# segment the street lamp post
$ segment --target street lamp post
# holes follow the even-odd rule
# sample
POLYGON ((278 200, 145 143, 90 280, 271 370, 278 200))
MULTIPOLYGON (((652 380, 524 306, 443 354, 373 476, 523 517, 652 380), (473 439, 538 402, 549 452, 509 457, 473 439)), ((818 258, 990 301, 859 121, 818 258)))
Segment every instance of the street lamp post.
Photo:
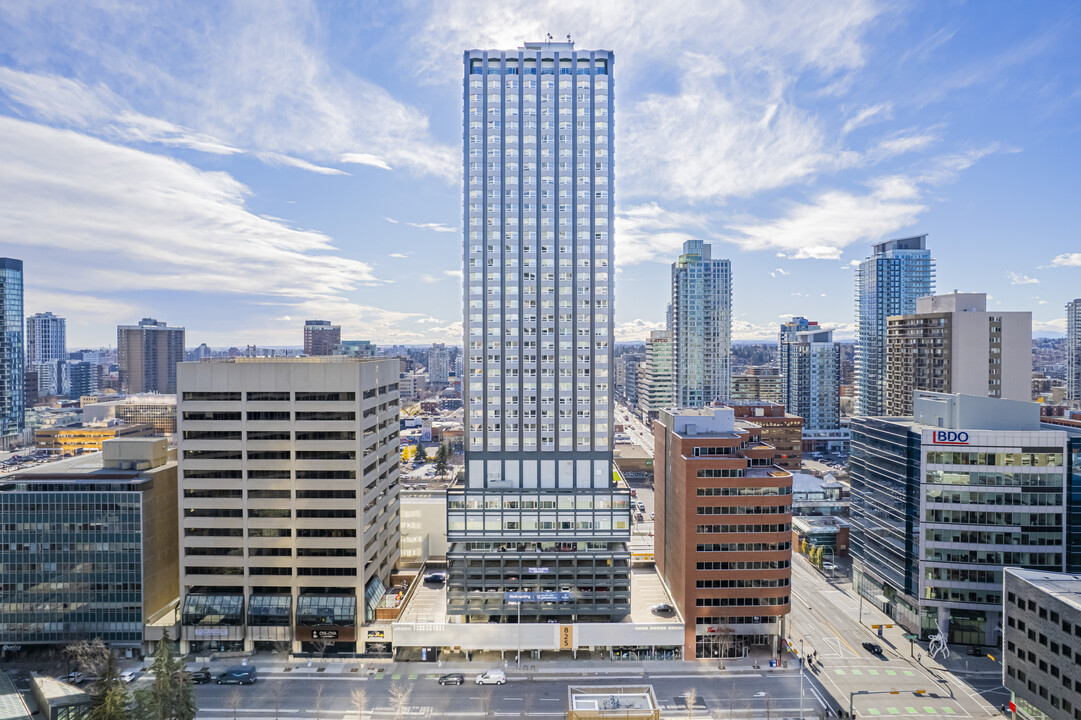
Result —
POLYGON ((521 616, 521 607, 522 603, 520 600, 517 604, 518 635, 518 649, 516 659, 517 669, 520 671, 521 667, 522 637, 521 616))
POLYGON ((799 714, 800 720, 803 720, 804 716, 804 642, 802 636, 800 639, 800 710, 799 714))

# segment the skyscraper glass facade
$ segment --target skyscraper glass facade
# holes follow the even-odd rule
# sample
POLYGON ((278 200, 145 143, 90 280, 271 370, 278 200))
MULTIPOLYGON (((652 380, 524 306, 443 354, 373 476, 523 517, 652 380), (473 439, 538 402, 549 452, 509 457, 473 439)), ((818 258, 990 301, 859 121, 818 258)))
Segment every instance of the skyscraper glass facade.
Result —
POLYGON ((1081 401, 1081 297, 1066 304, 1067 354, 1067 399, 1074 401, 1081 401))
POLYGON ((672 266, 672 298, 671 313, 675 371, 674 387, 676 400, 680 407, 698 407, 718 401, 727 402, 730 398, 731 374, 731 267, 729 259, 711 259, 711 246, 698 239, 684 242, 683 252, 672 266))
POLYGON ((448 497, 448 612, 473 616, 516 614, 518 607, 504 605, 503 591, 570 588, 572 598, 549 607, 523 606, 522 613, 612 617, 629 611, 629 499, 612 485, 613 266, 612 54, 606 51, 579 51, 570 43, 529 43, 515 51, 468 51, 464 57, 464 385, 466 421, 466 477, 448 497))
POLYGON ((25 420, 24 366, 23 283, 23 264, 21 260, 0 257, 0 438, 18 435, 23 431, 25 420))
POLYGON ((873 255, 861 262, 856 273, 856 308, 857 340, 855 352, 855 374, 856 386, 855 409, 857 415, 881 416, 886 414, 886 368, 887 318, 894 315, 913 314, 916 310, 915 300, 934 293, 934 261, 926 247, 926 235, 922 235, 875 244, 873 255))

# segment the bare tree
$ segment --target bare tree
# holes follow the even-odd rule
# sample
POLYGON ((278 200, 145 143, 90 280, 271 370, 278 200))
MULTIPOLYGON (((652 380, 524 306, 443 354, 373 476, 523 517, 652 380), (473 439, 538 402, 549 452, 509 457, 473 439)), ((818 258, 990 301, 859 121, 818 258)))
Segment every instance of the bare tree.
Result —
POLYGON ((226 706, 233 711, 233 720, 236 720, 238 709, 244 704, 244 697, 239 688, 235 688, 226 696, 225 700, 226 706))
POLYGON ((408 708, 412 689, 411 686, 400 683, 395 683, 390 687, 389 694, 391 707, 396 713, 395 717, 401 719, 408 708))
POLYGON ((281 706, 283 700, 286 692, 286 684, 278 682, 271 685, 267 691, 267 694, 274 706, 275 716, 275 720, 277 720, 280 714, 281 706))
MULTIPOLYGON (((726 696, 728 700, 728 713, 730 718, 734 717, 736 712, 737 701, 741 701, 742 695, 736 682, 734 680, 728 683, 726 696)), ((743 703, 739 702, 740 708, 742 711, 743 703)))
POLYGON ((326 685, 324 682, 320 682, 315 689, 312 701, 313 709, 316 716, 316 720, 319 720, 326 700, 326 685))
POLYGON ((100 638, 95 638, 91 641, 81 640, 66 646, 63 651, 63 655, 68 664, 86 675, 99 676, 107 663, 109 651, 100 638))
POLYGON ((693 687, 686 689, 683 696, 686 704, 688 717, 690 717, 694 712, 698 699, 698 692, 696 688, 693 687))
POLYGON ((367 707, 367 697, 366 690, 362 688, 352 689, 351 696, 352 708, 357 711, 358 720, 362 720, 367 707))
POLYGON ((715 638, 715 643, 720 656, 719 663, 721 669, 726 669, 725 661, 734 645, 734 640, 735 636, 732 628, 728 626, 718 626, 715 638))
POLYGON ((325 661, 325 655, 327 650, 333 643, 332 641, 322 640, 314 640, 313 645, 321 660, 325 661))

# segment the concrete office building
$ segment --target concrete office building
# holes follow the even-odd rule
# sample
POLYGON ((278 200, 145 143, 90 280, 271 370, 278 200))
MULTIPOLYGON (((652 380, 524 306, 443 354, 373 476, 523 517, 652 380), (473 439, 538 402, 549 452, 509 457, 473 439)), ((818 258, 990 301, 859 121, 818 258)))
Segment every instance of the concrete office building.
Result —
POLYGON ((761 428, 760 438, 763 442, 773 446, 775 450, 774 463, 791 472, 799 472, 802 467, 803 419, 795 414, 788 412, 783 404, 764 402, 733 402, 731 406, 735 413, 735 418, 753 422, 761 428))
POLYGON ((96 394, 102 387, 102 366, 95 362, 79 361, 68 363, 69 397, 76 398, 96 394))
POLYGON ((1030 312, 987 311, 985 293, 955 293, 917 298, 915 314, 889 316, 887 324, 886 416, 911 416, 913 390, 988 396, 1026 402, 1031 399, 1032 362, 1031 357, 1032 316, 1030 312))
POLYGON ((933 295, 934 286, 934 261, 926 247, 926 235, 876 243, 872 256, 862 261, 856 271, 856 310, 857 338, 855 352, 855 414, 865 416, 881 416, 886 414, 887 336, 887 321, 890 316, 911 314, 915 312, 917 298, 933 295))
POLYGON ((164 438, 108 440, 102 451, 0 476, 0 559, 0 634, 5 644, 63 646, 78 640, 100 638, 111 647, 151 653, 164 627, 171 626, 178 598, 177 505, 177 464, 164 438))
POLYGON ((376 346, 369 341, 365 340, 344 340, 335 348, 332 354, 360 358, 366 358, 375 357, 376 351, 376 346))
POLYGON ((436 343, 431 346, 427 355, 427 369, 429 385, 446 386, 449 382, 451 369, 450 356, 450 351, 444 343, 436 343))
POLYGON ((33 396, 35 402, 42 398, 67 396, 70 389, 70 381, 68 373, 68 364, 64 359, 39 362, 27 362, 26 367, 27 372, 26 376, 27 406, 31 405, 31 397, 33 396))
POLYGON ((1081 405, 1081 297, 1066 304, 1067 358, 1067 399, 1076 405, 1081 405))
POLYGON ((399 453, 398 360, 336 357, 281 358, 248 358, 180 364, 178 417, 181 499, 181 651, 270 649, 287 643, 294 652, 313 652, 323 640, 332 643, 327 652, 351 653, 365 650, 357 629, 372 618, 399 556, 398 467, 399 453))
POLYGON ((1081 575, 1034 571, 1010 567, 1004 569, 1003 604, 1004 628, 1003 683, 1012 696, 1011 708, 1014 720, 1081 720, 1081 575))
POLYGON ((135 326, 119 326, 117 330, 117 358, 120 384, 123 391, 130 394, 151 392, 175 394, 177 385, 176 374, 177 363, 184 361, 185 328, 181 327, 171 327, 152 318, 144 318, 135 326))
POLYGON ((25 394, 23 296, 23 264, 21 260, 0 257, 0 449, 5 449, 22 441, 25 424, 25 394))
POLYGON ((750 366, 742 373, 733 374, 731 399, 733 403, 754 402, 777 403, 783 403, 784 394, 782 377, 777 368, 762 366, 750 366))
POLYGON ((141 394, 89 404, 83 408, 83 418, 85 423, 104 422, 115 419, 127 424, 149 425, 155 435, 172 435, 176 433, 177 399, 175 395, 141 394))
POLYGON ((975 396, 916 391, 913 418, 855 418, 852 423, 851 482, 851 520, 854 581, 860 594, 909 629, 925 638, 943 628, 952 643, 997 645, 1000 639, 1003 569, 1007 565, 1052 572, 1068 570, 1066 520, 1081 494, 1070 491, 1071 429, 1041 425, 1038 404, 975 396))
POLYGON ((55 315, 50 312, 34 314, 26 319, 26 363, 42 363, 52 361, 67 361, 66 330, 66 319, 55 315))
POLYGON ((684 658, 741 657, 748 646, 767 646, 774 656, 779 652, 779 639, 785 636, 784 619, 790 610, 792 474, 774 464, 775 448, 761 441, 761 428, 753 422, 736 419, 732 408, 663 409, 654 424, 655 453, 656 563, 670 590, 676 606, 685 621, 684 658))
POLYGON ((655 419, 660 409, 674 406, 674 383, 673 346, 670 335, 667 331, 651 331, 650 336, 646 343, 645 361, 638 367, 638 384, 637 391, 639 412, 649 419, 655 419))
POLYGON ((337 325, 332 325, 330 321, 320 320, 307 320, 304 325, 303 340, 304 354, 308 356, 326 356, 334 354, 334 350, 341 345, 341 327, 337 325))
POLYGON ((730 400, 731 388, 731 361, 732 289, 731 264, 728 259, 711 259, 711 245, 699 240, 684 242, 683 252, 672 266, 671 336, 673 344, 674 383, 675 403, 681 407, 697 407, 730 400))
POLYGON ((630 611, 629 497, 613 485, 613 194, 612 53, 574 49, 573 43, 531 42, 514 51, 468 50, 464 56, 464 307, 466 471, 464 483, 452 486, 448 498, 448 612, 472 620, 543 614, 585 620, 620 618, 630 611), (573 586, 572 598, 546 609, 535 603, 507 605, 503 591, 535 588, 557 590, 573 586), (528 571, 539 562, 550 571, 540 575, 528 571))

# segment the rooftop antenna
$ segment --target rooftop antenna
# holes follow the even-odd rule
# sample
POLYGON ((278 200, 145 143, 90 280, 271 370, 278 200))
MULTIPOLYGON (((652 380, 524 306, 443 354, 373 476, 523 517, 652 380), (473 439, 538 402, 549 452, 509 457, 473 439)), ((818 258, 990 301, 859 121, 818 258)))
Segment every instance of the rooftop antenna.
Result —
POLYGON ((553 37, 551 33, 547 33, 546 36, 546 40, 549 45, 551 44, 553 37))
POLYGON ((568 33, 566 37, 567 37, 567 42, 570 43, 572 42, 570 33, 568 33))

